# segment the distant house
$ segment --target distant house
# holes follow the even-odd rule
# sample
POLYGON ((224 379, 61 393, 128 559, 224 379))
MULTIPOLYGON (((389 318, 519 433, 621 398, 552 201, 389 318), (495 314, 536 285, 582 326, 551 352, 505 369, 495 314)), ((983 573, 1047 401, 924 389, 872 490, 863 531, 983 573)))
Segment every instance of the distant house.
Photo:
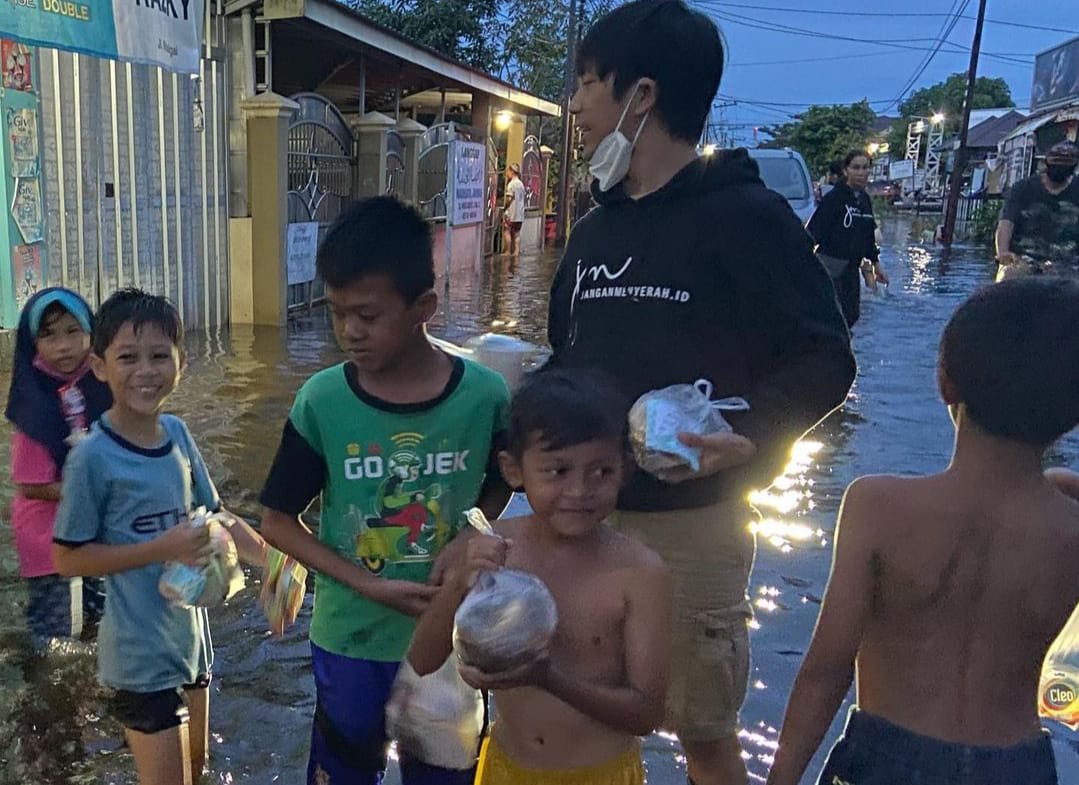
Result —
MULTIPOLYGON (((967 168, 970 178, 970 193, 974 194, 981 193, 998 194, 1002 191, 1001 176, 1003 172, 998 155, 998 148, 1001 142, 1019 126, 1026 121, 1026 116, 1018 110, 1012 109, 1002 110, 980 110, 984 117, 975 123, 973 111, 968 133, 967 146, 968 151, 967 168)), ((957 138, 950 144, 951 150, 957 150, 959 145, 957 138)))

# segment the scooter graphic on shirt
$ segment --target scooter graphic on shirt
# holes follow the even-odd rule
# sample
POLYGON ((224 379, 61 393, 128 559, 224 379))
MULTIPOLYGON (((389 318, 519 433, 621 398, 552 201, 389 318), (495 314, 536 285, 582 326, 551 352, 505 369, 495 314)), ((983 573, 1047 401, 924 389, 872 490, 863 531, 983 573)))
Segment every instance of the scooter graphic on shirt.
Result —
POLYGON ((350 517, 357 520, 354 553, 368 570, 375 574, 381 573, 389 562, 426 562, 432 560, 432 552, 436 552, 448 540, 449 530, 442 518, 438 500, 442 493, 441 485, 435 483, 422 488, 415 486, 422 464, 419 456, 403 451, 394 454, 389 461, 389 476, 380 484, 376 497, 376 515, 363 517, 354 506, 350 510, 350 517))

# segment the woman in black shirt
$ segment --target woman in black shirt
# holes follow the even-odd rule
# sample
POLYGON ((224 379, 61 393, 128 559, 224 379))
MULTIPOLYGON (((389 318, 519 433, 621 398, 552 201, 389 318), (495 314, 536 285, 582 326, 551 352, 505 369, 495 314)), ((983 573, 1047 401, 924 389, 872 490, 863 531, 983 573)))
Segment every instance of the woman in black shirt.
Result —
POLYGON ((867 271, 867 284, 888 283, 888 279, 881 266, 875 235, 876 224, 871 201, 865 191, 870 169, 870 159, 864 151, 853 150, 844 159, 844 179, 825 195, 806 228, 817 243, 817 256, 831 275, 843 313, 850 328, 859 319, 861 283, 859 275, 864 258, 871 262, 871 270, 867 271))

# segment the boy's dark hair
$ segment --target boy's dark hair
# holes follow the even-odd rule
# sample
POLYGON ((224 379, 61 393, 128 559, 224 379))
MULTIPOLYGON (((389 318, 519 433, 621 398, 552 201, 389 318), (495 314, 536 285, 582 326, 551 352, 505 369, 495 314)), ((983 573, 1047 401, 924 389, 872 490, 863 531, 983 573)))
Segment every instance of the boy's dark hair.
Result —
POLYGON ((683 0, 636 0, 620 7, 598 20, 590 27, 579 48, 576 59, 576 67, 579 77, 592 70, 601 80, 614 75, 613 94, 618 101, 642 78, 653 78, 658 85, 655 112, 672 137, 694 144, 699 140, 721 80, 724 64, 724 49, 717 26, 708 16, 690 9, 683 0))
POLYGON ((626 444, 628 436, 627 415, 628 403, 607 377, 598 372, 544 368, 528 376, 513 397, 507 439, 507 451, 519 460, 526 449, 537 444, 548 450, 556 450, 599 439, 611 439, 626 444))
POLYGON ((944 330, 940 352, 941 365, 974 423, 991 434, 1044 448, 1079 423, 1079 282, 1056 277, 1013 279, 989 286, 971 296, 955 313, 944 330))
POLYGON ((848 152, 843 160, 843 165, 844 169, 849 166, 857 157, 865 158, 871 165, 872 160, 869 154, 865 150, 853 149, 848 152))
POLYGON ((380 196, 359 200, 341 215, 326 234, 317 252, 317 271, 325 283, 334 288, 345 287, 368 275, 382 274, 388 276, 405 301, 412 304, 421 294, 434 288, 434 268, 430 225, 417 210, 393 197, 380 196))
POLYGON ((98 357, 104 357, 106 351, 124 325, 130 322, 136 334, 145 324, 152 324, 158 328, 183 352, 184 330, 182 320, 176 308, 168 299, 133 287, 118 290, 108 297, 100 307, 96 315, 92 335, 92 350, 98 357))

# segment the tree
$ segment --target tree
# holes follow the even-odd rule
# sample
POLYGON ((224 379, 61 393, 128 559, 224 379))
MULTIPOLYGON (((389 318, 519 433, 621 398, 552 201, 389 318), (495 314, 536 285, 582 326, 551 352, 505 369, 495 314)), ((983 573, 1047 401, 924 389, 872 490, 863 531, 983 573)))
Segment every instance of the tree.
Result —
MULTIPOLYGON (((938 112, 943 113, 945 117, 943 126, 945 135, 958 133, 960 126, 967 81, 967 73, 955 73, 942 82, 916 91, 905 101, 899 104, 900 120, 893 124, 888 140, 892 151, 899 151, 899 158, 905 153, 907 129, 910 122, 919 117, 929 117, 938 112)), ((1009 87, 1004 78, 977 77, 971 109, 983 109, 1015 106, 1009 87)))
POLYGON ((420 44, 479 69, 489 71, 495 70, 500 58, 498 27, 499 0, 346 0, 346 4, 385 26, 420 44))
POLYGON ((766 126, 762 130, 773 138, 761 147, 777 148, 790 147, 801 153, 812 173, 823 174, 831 161, 844 156, 850 149, 865 149, 875 115, 866 100, 848 106, 840 105, 812 105, 794 121, 775 126, 766 126))

